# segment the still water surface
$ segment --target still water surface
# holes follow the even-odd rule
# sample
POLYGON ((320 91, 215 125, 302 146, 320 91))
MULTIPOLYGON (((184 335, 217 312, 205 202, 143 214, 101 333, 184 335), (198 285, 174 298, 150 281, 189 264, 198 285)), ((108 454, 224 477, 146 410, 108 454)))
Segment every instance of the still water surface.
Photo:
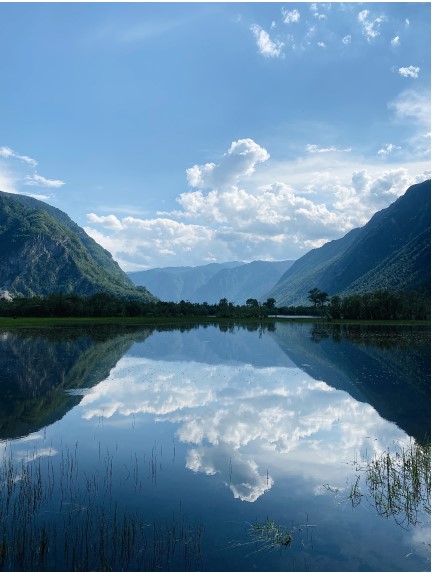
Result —
POLYGON ((388 452, 393 460, 430 440, 430 333, 428 327, 369 327, 288 323, 277 323, 270 327, 202 326, 179 328, 75 328, 34 331, 5 331, 0 334, 0 445, 4 463, 0 478, 1 496, 0 564, 4 570, 376 571, 430 571, 430 480, 413 501, 394 489, 390 508, 383 503, 383 487, 374 485, 367 467, 388 452))

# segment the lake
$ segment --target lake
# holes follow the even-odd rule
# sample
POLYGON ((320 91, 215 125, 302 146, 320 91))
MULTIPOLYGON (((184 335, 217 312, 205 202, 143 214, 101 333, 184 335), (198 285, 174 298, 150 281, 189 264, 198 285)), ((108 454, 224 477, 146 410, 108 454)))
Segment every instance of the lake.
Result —
POLYGON ((329 325, 286 321, 262 326, 197 325, 172 328, 101 326, 0 331, 0 448, 2 459, 0 475, 0 567, 8 571, 77 570, 184 571, 430 571, 430 327, 390 326, 329 325))

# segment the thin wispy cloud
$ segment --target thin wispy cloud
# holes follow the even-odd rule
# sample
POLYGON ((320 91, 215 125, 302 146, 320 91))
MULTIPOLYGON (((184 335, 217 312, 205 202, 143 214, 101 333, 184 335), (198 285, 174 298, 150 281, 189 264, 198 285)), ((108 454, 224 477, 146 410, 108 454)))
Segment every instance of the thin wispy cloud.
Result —
POLYGON ((10 158, 17 159, 33 167, 37 167, 37 161, 25 155, 22 155, 16 152, 10 148, 5 146, 1 147, 0 148, 0 157, 2 157, 8 159, 10 158))
POLYGON ((52 188, 59 188, 66 184, 65 182, 60 180, 51 180, 37 174, 33 174, 25 176, 25 185, 32 186, 38 186, 52 188))
POLYGON ((377 154, 381 156, 387 156, 396 151, 401 149, 402 148, 391 143, 386 145, 382 148, 378 150, 377 154))
POLYGON ((320 153, 341 152, 350 152, 352 148, 337 148, 333 146, 327 147, 321 147, 315 144, 307 144, 305 150, 309 153, 320 153))

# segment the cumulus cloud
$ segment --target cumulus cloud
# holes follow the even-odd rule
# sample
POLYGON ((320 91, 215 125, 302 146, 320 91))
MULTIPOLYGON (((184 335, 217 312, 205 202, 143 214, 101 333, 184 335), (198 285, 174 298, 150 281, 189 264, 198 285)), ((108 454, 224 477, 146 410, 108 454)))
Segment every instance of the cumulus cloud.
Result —
POLYGON ((394 47, 396 47, 400 45, 400 40, 399 36, 395 36, 391 41, 391 45, 394 47))
POLYGON ((253 33, 255 37, 259 53, 265 57, 269 57, 276 58, 283 57, 283 49, 284 43, 278 40, 275 41, 271 40, 270 36, 266 31, 256 24, 253 24, 250 29, 253 33))
POLYGON ((37 167, 37 161, 27 156, 19 154, 10 148, 5 146, 1 147, 0 148, 0 157, 2 157, 8 159, 10 158, 17 159, 33 167, 37 167))
POLYGON ((404 77, 415 78, 417 78, 419 74, 420 70, 420 68, 415 66, 410 66, 408 67, 403 67, 399 68, 399 74, 404 77))
POLYGON ((358 20, 362 27, 362 34, 366 37, 369 42, 380 35, 380 31, 379 29, 382 22, 386 21, 385 16, 380 16, 376 18, 370 17, 370 13, 369 10, 364 10, 358 13, 358 20))
POLYGON ((347 45, 351 44, 351 35, 347 34, 349 35, 345 35, 342 39, 342 43, 345 45, 347 45))
POLYGON ((299 21, 300 19, 300 12, 296 9, 290 11, 282 7, 281 11, 282 15, 283 22, 286 24, 294 23, 299 21))
POLYGON ((66 182, 59 180, 51 180, 37 174, 33 174, 25 176, 25 185, 34 186, 39 186, 51 188, 58 188, 64 185, 66 182))
POLYGON ((335 195, 336 199, 334 206, 342 211, 355 212, 358 220, 364 225, 371 216, 368 206, 372 205, 375 212, 387 206, 403 194, 410 185, 424 180, 425 176, 414 177, 410 176, 406 168, 397 168, 386 171, 381 175, 374 178, 365 170, 353 172, 350 185, 340 185, 335 188, 335 195))
POLYGON ((200 166, 196 165, 186 170, 187 180, 191 187, 202 189, 209 188, 220 188, 236 184, 241 177, 250 176, 255 170, 257 163, 263 162, 268 160, 270 156, 266 149, 260 146, 251 139, 242 139, 233 142, 228 150, 222 158, 219 164, 209 163, 200 166))
MULTIPOLYGON (((178 209, 159 213, 156 218, 122 217, 111 214, 88 213, 87 233, 111 252, 116 260, 127 270, 160 266, 196 265, 231 260, 280 260, 299 257, 308 250, 340 237, 353 228, 365 224, 376 211, 389 205, 412 184, 427 177, 406 167, 382 173, 382 164, 377 164, 362 171, 360 176, 355 157, 349 165, 341 156, 352 149, 307 144, 305 157, 298 161, 272 163, 268 151, 251 139, 243 139, 234 142, 218 162, 196 165, 186 170, 187 181, 192 189, 180 194, 177 199, 178 209)), ((385 157, 399 148, 394 144, 387 144, 378 155, 385 157)), ((404 110, 402 97, 398 102, 399 114, 404 110)))

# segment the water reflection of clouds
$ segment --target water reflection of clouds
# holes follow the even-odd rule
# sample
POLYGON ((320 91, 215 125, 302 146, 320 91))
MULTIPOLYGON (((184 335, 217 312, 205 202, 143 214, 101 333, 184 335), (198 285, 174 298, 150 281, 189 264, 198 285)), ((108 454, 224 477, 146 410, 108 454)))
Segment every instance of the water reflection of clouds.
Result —
POLYGON ((143 413, 153 415, 157 422, 167 421, 178 425, 177 436, 182 442, 192 444, 187 456, 186 465, 191 471, 220 476, 237 498, 247 501, 254 501, 272 486, 274 478, 268 475, 267 467, 273 475, 303 474, 317 483, 338 483, 347 473, 340 470, 351 462, 358 452, 381 453, 394 439, 403 440, 407 436, 394 425, 382 419, 370 405, 356 401, 345 392, 333 389, 323 382, 314 380, 299 369, 278 367, 258 368, 245 364, 211 366, 193 362, 166 362, 125 356, 111 372, 110 377, 85 393, 81 405, 83 418, 87 420, 102 416, 106 419, 143 413))

